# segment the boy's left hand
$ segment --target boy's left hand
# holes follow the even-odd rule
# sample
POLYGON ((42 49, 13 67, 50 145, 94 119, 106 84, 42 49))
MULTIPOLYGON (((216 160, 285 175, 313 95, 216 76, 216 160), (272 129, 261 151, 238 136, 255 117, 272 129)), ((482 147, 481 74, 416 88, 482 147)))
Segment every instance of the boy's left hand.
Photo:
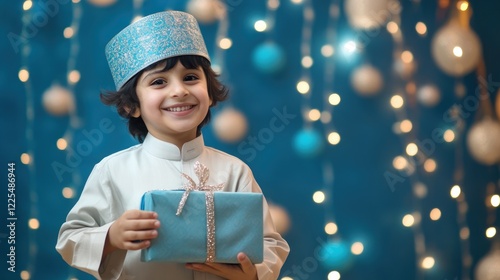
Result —
POLYGON ((206 272, 231 280, 258 280, 257 271, 255 267, 248 258, 245 254, 240 252, 237 257, 239 264, 233 264, 211 263, 190 263, 186 264, 186 268, 202 272, 206 272))

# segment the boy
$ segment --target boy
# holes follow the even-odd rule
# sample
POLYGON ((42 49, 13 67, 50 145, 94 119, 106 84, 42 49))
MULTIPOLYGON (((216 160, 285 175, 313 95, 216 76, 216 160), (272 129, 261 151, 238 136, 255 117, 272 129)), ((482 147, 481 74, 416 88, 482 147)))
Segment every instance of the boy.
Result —
POLYGON ((216 183, 225 182, 224 192, 262 192, 248 166, 238 159, 215 149, 204 146, 200 128, 210 120, 210 107, 227 98, 227 90, 218 80, 211 68, 208 54, 196 20, 187 13, 172 11, 150 15, 128 26, 113 38, 106 47, 106 53, 117 91, 100 95, 104 104, 116 106, 119 114, 128 120, 129 132, 142 143, 108 156, 95 166, 78 201, 68 215, 67 220, 61 227, 56 248, 69 264, 93 275, 98 279, 174 279, 178 280, 193 279, 275 280, 289 252, 288 244, 275 230, 264 200, 264 262, 253 265, 243 251, 237 257, 239 264, 205 263, 188 264, 172 263, 146 263, 140 261, 140 250, 149 247, 152 239, 157 237, 160 225, 157 213, 138 210, 141 196, 146 192, 155 189, 177 189, 183 185, 182 172, 194 177, 193 164, 198 161, 210 168, 210 181, 216 183))

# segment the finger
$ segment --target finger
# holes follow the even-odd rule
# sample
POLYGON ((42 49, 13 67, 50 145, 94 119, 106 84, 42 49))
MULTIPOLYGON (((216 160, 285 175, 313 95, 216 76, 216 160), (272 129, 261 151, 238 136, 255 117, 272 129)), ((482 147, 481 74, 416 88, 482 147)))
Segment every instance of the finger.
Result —
POLYGON ((240 263, 241 267, 241 268, 245 273, 250 272, 254 269, 254 265, 253 265, 248 257, 244 253, 240 252, 237 256, 238 262, 240 263))
POLYGON ((133 231, 138 230, 143 230, 156 229, 160 227, 160 221, 153 219, 149 219, 145 220, 128 220, 124 225, 124 229, 127 230, 133 231))
POLYGON ((126 242, 125 245, 125 249, 130 250, 139 250, 147 248, 151 245, 151 241, 147 240, 141 240, 143 241, 131 242, 126 242))
POLYGON ((124 233, 124 237, 125 241, 130 242, 136 242, 144 240, 148 240, 156 238, 158 235, 158 231, 154 229, 152 230, 132 231, 127 231, 124 233))
POLYGON ((123 215, 128 219, 156 219, 158 216, 157 212, 139 210, 137 209, 132 209, 134 210, 129 210, 124 213, 123 215))
POLYGON ((208 267, 216 271, 225 271, 229 270, 240 269, 237 265, 225 264, 223 263, 207 262, 203 264, 203 265, 208 267))

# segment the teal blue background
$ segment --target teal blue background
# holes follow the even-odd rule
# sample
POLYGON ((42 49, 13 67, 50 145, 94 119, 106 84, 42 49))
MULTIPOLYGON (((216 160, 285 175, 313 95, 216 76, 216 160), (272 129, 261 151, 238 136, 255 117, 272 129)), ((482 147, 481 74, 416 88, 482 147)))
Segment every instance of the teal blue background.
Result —
MULTIPOLYGON (((295 85, 301 76, 300 57, 300 43, 302 23, 302 7, 283 0, 276 14, 276 27, 269 35, 253 31, 253 22, 266 16, 265 1, 228 1, 230 26, 228 34, 233 41, 233 47, 225 52, 226 70, 223 81, 231 87, 231 104, 244 113, 249 122, 248 136, 234 144, 224 143, 216 137, 210 124, 203 130, 206 144, 239 157, 251 167, 268 201, 285 207, 291 219, 291 229, 284 235, 291 247, 291 253, 282 271, 300 279, 326 279, 328 271, 321 266, 317 254, 328 238, 323 229, 326 217, 335 216, 342 240, 349 243, 361 240, 366 248, 361 256, 354 256, 350 266, 342 271, 342 279, 413 279, 416 273, 413 231, 401 225, 403 215, 414 211, 410 180, 406 178, 391 188, 384 177, 386 171, 393 172, 392 159, 405 151, 400 138, 391 131, 396 116, 387 103, 392 94, 391 67, 393 45, 391 36, 383 29, 370 40, 364 53, 348 61, 335 57, 334 90, 342 96, 342 102, 335 109, 332 121, 343 139, 339 145, 326 147, 318 157, 303 159, 293 150, 293 137, 304 127, 300 114, 303 98, 296 92, 295 85), (381 70, 386 84, 378 96, 367 99, 356 94, 349 83, 350 72, 367 60, 381 70), (287 63, 283 71, 276 75, 262 74, 252 66, 252 51, 270 37, 285 50, 287 63), (334 181, 329 204, 323 205, 314 204, 311 194, 324 187, 322 166, 326 160, 334 167, 334 181), (249 146, 252 136, 259 140, 259 133, 270 126, 271 121, 283 110, 295 117, 265 143, 259 142, 259 146, 249 146)), ((62 37, 63 29, 71 24, 71 4, 61 4, 58 11, 39 28, 29 42, 32 51, 27 60, 33 89, 35 173, 30 175, 28 168, 19 162, 20 154, 27 151, 26 126, 26 91, 17 74, 22 65, 20 53, 16 53, 6 34, 22 32, 22 1, 1 1, 0 6, 0 125, 2 133, 0 157, 6 179, 7 162, 16 162, 17 187, 16 274, 6 271, 7 228, 0 227, 0 279, 18 279, 20 270, 33 268, 33 279, 67 279, 70 275, 84 280, 90 277, 69 267, 54 249, 59 228, 76 199, 65 199, 61 194, 62 188, 73 184, 71 173, 63 173, 60 181, 52 167, 53 162, 66 163, 66 153, 57 149, 55 143, 65 132, 69 124, 69 117, 56 117, 47 113, 41 103, 42 93, 55 82, 65 84, 70 41, 62 37), (35 231, 28 230, 27 223, 32 214, 38 217, 41 227, 35 231), (29 253, 32 240, 36 243, 37 253, 29 253), (30 188, 37 194, 33 198, 30 188)), ((132 1, 123 0, 103 9, 82 1, 82 18, 79 33, 80 50, 75 64, 82 77, 75 89, 77 113, 83 125, 75 131, 73 144, 89 140, 89 133, 95 132, 103 121, 112 123, 87 155, 81 157, 73 171, 82 180, 74 186, 79 191, 94 165, 107 155, 138 143, 128 133, 124 123, 113 110, 99 103, 99 91, 114 88, 104 54, 104 46, 111 37, 129 23, 133 15, 132 1)), ((429 194, 421 203, 424 217, 422 223, 429 252, 436 257, 436 266, 425 274, 425 279, 462 279, 456 203, 449 195, 455 164, 455 143, 436 143, 432 156, 439 166, 434 174, 420 173, 420 180, 428 186, 429 194), (434 207, 440 208, 444 216, 437 222, 429 221, 427 213, 434 207)), ((455 80, 439 70, 430 56, 431 37, 447 18, 437 12, 437 1, 423 1, 419 6, 410 1, 403 1, 402 26, 406 47, 412 51, 420 67, 414 78, 417 85, 433 81, 442 91, 442 101, 434 108, 419 107, 417 140, 432 139, 432 130, 451 126, 443 116, 457 102, 452 94, 455 80), (421 38, 413 30, 416 21, 425 21, 428 27, 428 36, 421 38)), ((483 235, 487 225, 487 211, 484 203, 486 184, 499 180, 498 166, 490 167, 479 164, 471 158, 466 147, 462 144, 459 148, 464 154, 464 190, 469 205, 470 247, 474 265, 490 249, 490 241, 483 235)), ((471 25, 482 41, 487 73, 493 82, 500 81, 498 19, 499 1, 472 1, 473 14, 471 25)), ((311 53, 315 63, 310 72, 314 88, 310 105, 321 108, 324 64, 327 60, 321 56, 320 49, 324 42, 329 1, 313 1, 315 16, 311 53)), ((142 9, 143 15, 168 9, 185 10, 185 1, 146 0, 142 9)), ((217 24, 201 24, 210 54, 214 54, 214 41, 217 24)), ((348 25, 342 11, 337 29, 339 41, 355 33, 348 25)), ((469 74, 463 79, 468 95, 473 95, 477 87, 475 74, 469 74)), ((6 220, 6 185, 0 202, 0 226, 6 220)), ((43 14, 46 1, 34 1, 33 13, 43 14)), ((465 119, 468 129, 473 121, 475 112, 465 119)), ((315 122, 314 127, 321 130, 321 124, 315 122)), ((498 85, 490 96, 494 98, 498 85)))

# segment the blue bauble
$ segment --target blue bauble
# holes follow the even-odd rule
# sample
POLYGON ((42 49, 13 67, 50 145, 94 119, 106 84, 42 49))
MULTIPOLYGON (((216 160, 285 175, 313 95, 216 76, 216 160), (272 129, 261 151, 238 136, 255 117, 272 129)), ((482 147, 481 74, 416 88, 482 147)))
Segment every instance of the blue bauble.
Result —
POLYGON ((319 253, 318 259, 323 267, 328 270, 343 270, 347 269, 350 265, 352 260, 352 256, 350 252, 350 246, 345 242, 338 240, 334 241, 330 241, 324 244, 319 253))
POLYGON ((265 74, 275 74, 282 70, 286 62, 286 58, 285 53, 281 47, 275 43, 271 42, 265 42, 257 47, 254 51, 252 56, 252 60, 255 67, 261 72, 265 74))
POLYGON ((324 144, 323 138, 321 134, 317 131, 313 129, 303 129, 298 132, 295 136, 293 140, 293 146, 298 155, 308 158, 314 157, 320 154, 323 148, 324 144))

